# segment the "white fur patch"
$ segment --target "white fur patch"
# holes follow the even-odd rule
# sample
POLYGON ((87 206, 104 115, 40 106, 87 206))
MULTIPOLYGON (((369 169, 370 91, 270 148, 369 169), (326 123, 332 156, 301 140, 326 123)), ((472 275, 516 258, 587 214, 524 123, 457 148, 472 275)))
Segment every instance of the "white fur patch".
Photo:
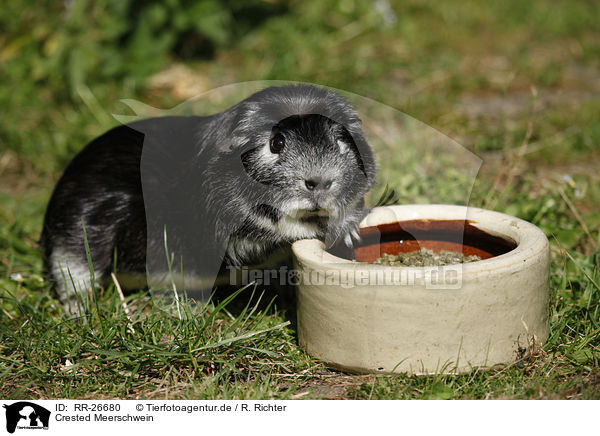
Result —
POLYGON ((273 164, 278 160, 278 156, 280 156, 276 153, 272 153, 269 145, 267 142, 267 144, 260 148, 260 149, 258 154, 261 165, 268 164, 273 164))
MULTIPOLYGON (((60 248, 55 248, 50 257, 51 272, 56 281, 60 299, 64 303, 66 311, 73 314, 83 311, 82 302, 87 300, 91 286, 91 277, 89 268, 87 262, 83 262, 78 256, 60 248)), ((102 279, 100 272, 94 271, 94 277, 96 282, 102 279)))
POLYGON ((313 238, 317 236, 319 229, 318 225, 314 223, 300 221, 299 219, 289 215, 285 215, 276 223, 276 227, 279 233, 283 235, 287 238, 296 240, 299 239, 313 238))
POLYGON ((348 144, 347 143, 343 141, 338 139, 336 142, 340 150, 341 155, 342 154, 346 154, 348 152, 349 148, 348 144))

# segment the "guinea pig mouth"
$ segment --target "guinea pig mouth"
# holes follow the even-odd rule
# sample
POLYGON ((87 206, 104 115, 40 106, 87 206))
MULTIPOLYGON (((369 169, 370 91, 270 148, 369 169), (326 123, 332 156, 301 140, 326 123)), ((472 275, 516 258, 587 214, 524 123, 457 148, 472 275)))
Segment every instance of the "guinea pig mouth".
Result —
POLYGON ((296 211, 294 215, 299 221, 307 223, 322 224, 326 224, 326 223, 330 216, 328 210, 317 208, 309 210, 305 209, 296 211))

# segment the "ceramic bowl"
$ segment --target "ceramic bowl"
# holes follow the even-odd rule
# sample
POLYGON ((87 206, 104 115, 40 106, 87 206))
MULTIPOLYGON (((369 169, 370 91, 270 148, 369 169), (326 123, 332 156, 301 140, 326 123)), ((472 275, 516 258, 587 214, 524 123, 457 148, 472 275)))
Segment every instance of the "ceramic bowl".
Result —
POLYGON ((470 207, 450 205, 403 205, 374 208, 361 222, 361 244, 352 251, 334 247, 328 250, 320 240, 301 240, 293 244, 299 283, 297 289, 299 343, 312 355, 332 367, 354 372, 412 373, 419 374, 460 372, 515 361, 531 344, 541 345, 548 337, 548 305, 549 245, 545 234, 531 223, 502 213, 470 207), (371 263, 383 253, 395 254, 427 247, 435 251, 446 250, 478 255, 482 260, 463 264, 429 267, 384 266, 371 263))

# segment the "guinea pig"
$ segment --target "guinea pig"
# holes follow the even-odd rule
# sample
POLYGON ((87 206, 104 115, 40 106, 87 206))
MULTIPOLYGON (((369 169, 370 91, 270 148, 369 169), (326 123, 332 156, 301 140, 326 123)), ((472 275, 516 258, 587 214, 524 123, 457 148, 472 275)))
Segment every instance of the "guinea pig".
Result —
POLYGON ((68 312, 75 309, 77 292, 87 291, 92 283, 105 284, 114 270, 118 277, 162 275, 168 271, 201 278, 200 282, 187 287, 211 288, 224 265, 235 267, 264 263, 278 250, 304 238, 320 238, 330 245, 341 241, 350 248, 358 239, 358 224, 362 216, 365 194, 375 183, 375 164, 372 152, 361 130, 361 120, 351 106, 336 93, 310 85, 289 85, 263 89, 223 112, 209 116, 176 116, 147 119, 116 127, 91 142, 70 162, 55 187, 46 212, 41 239, 48 271, 68 312))

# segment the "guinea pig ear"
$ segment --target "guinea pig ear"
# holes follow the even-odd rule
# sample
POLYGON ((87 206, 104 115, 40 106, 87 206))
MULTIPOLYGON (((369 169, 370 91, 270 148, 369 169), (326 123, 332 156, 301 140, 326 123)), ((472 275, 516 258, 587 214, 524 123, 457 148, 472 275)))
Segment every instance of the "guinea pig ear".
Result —
POLYGON ((353 135, 346 127, 340 125, 336 140, 341 152, 343 153, 352 152, 357 162, 358 167, 368 180, 370 187, 374 182, 374 166, 372 154, 370 148, 365 139, 360 131, 355 131, 353 135))

